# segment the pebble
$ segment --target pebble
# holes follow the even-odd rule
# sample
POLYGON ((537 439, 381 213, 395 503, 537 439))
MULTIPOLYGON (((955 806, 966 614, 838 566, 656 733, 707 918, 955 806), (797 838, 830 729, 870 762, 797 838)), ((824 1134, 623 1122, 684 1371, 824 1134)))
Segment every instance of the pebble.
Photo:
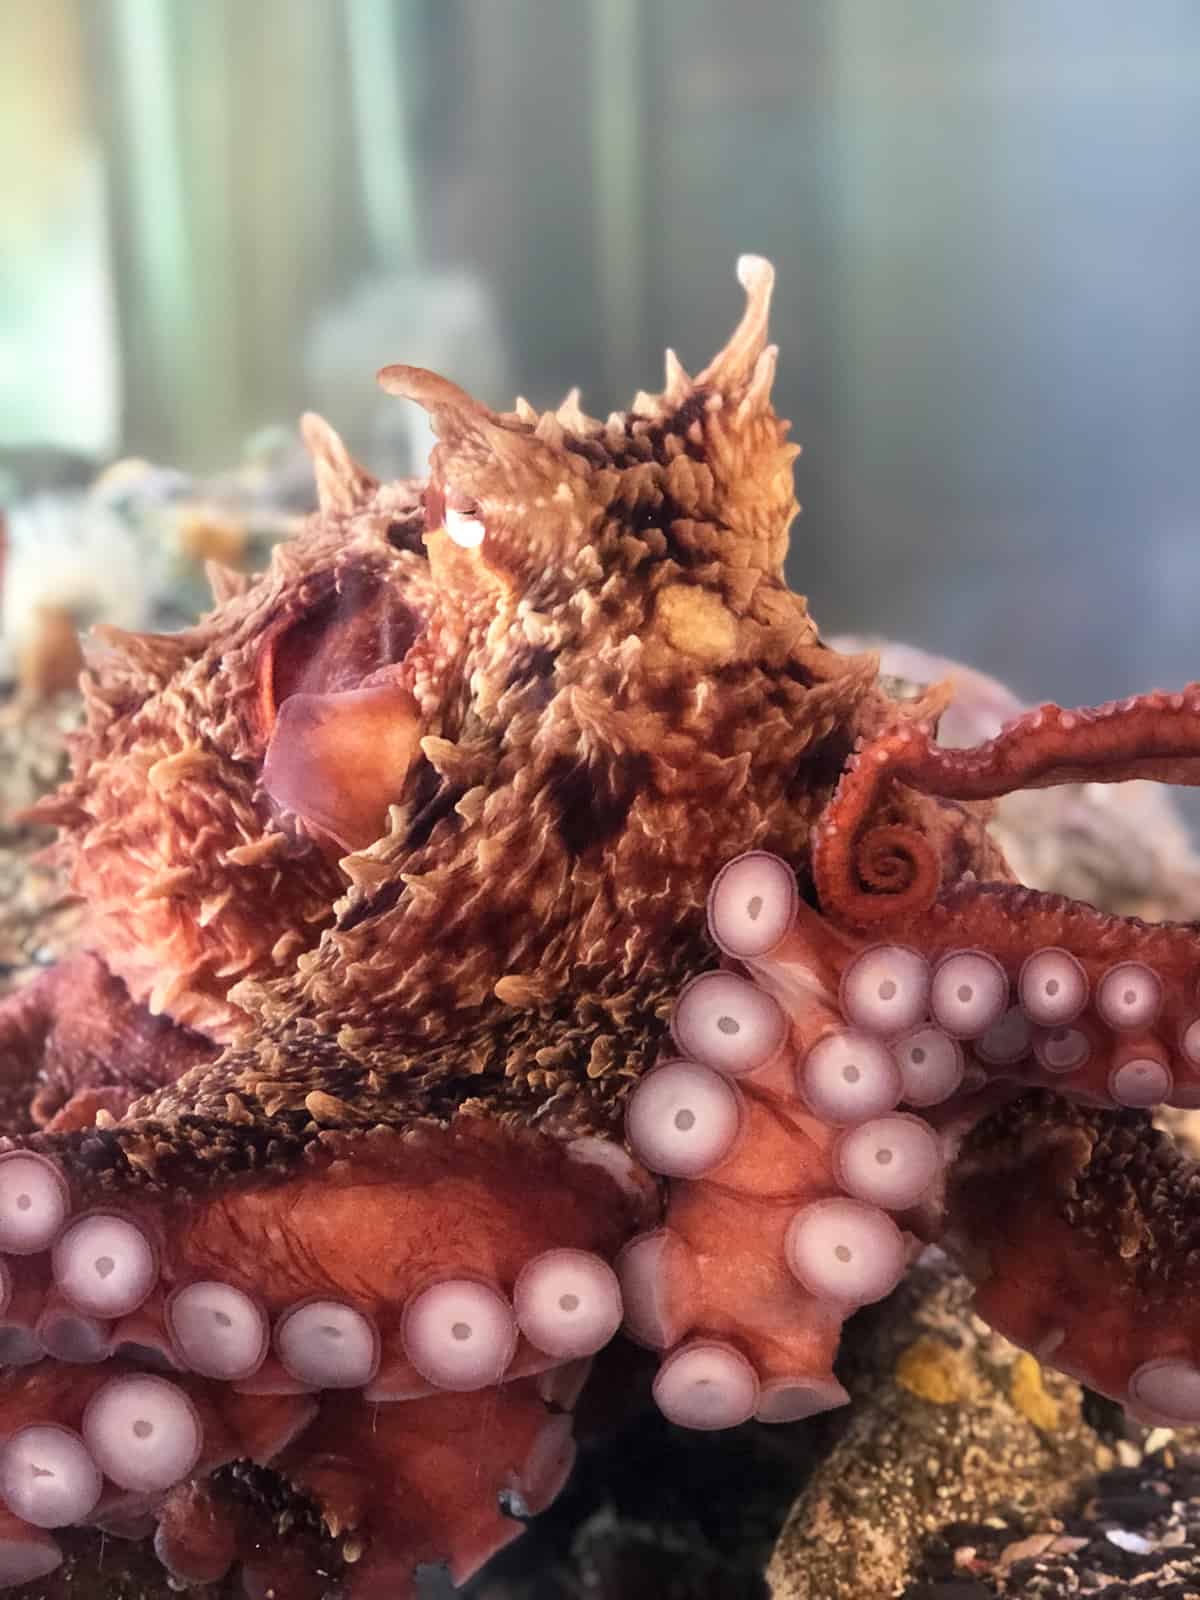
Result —
POLYGON ((1130 1454, 1095 1478, 1073 1513, 1065 1515, 1061 1523, 1050 1519, 1025 1523, 1011 1517, 998 1529, 985 1522, 947 1525, 929 1548, 921 1575, 904 1593, 903 1600, 973 1600, 986 1594, 989 1600, 1125 1600, 1200 1600, 1200 1456, 1186 1453, 1177 1436, 1133 1461, 1130 1454))

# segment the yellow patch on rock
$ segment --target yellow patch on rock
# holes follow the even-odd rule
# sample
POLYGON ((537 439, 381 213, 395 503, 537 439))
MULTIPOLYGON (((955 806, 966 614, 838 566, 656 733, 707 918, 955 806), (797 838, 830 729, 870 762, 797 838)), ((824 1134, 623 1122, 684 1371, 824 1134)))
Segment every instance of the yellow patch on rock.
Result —
POLYGON ((735 657, 737 642, 737 626, 735 618, 717 594, 693 585, 676 584, 664 588, 657 594, 656 617, 659 628, 671 646, 706 667, 724 665, 735 657))
POLYGON ((1023 1351, 1013 1364, 1010 1392, 1013 1405, 1037 1427, 1045 1431, 1053 1431, 1059 1427, 1060 1415, 1058 1403, 1048 1394, 1043 1385, 1040 1365, 1032 1355, 1023 1351))
POLYGON ((940 1338, 927 1334, 921 1336, 901 1354, 895 1369, 896 1380, 916 1396, 936 1404, 947 1405, 956 1403, 963 1398, 967 1390, 967 1376, 964 1361, 960 1354, 940 1338))

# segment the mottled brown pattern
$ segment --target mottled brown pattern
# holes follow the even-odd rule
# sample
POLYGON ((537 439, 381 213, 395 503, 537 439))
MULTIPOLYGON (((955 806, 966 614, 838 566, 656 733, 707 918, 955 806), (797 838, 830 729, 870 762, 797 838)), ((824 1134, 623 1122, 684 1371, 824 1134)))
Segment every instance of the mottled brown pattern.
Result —
POLYGON ((685 976, 709 960, 702 915, 709 881, 728 857, 760 845, 803 865, 807 833, 855 737, 885 715, 873 659, 828 651, 783 575, 795 453, 768 400, 776 352, 764 342, 771 269, 749 263, 747 315, 725 351, 694 381, 669 357, 667 389, 600 424, 569 401, 555 413, 492 414, 446 381, 415 369, 387 368, 383 383, 428 407, 440 438, 432 460, 433 492, 476 507, 487 531, 482 547, 462 550, 433 521, 422 538, 417 486, 377 486, 317 419, 307 422, 324 501, 303 537, 278 549, 266 575, 230 586, 221 607, 183 636, 107 639, 91 656, 87 728, 74 749, 75 778, 43 812, 63 826, 62 861, 90 910, 89 940, 141 1002, 232 1046, 215 1070, 194 1072, 149 1101, 112 1137, 146 1147, 138 1126, 151 1119, 158 1153, 190 1143, 179 1118, 213 1119, 212 1163, 267 1124, 290 1141, 316 1132, 305 1101, 318 1088, 351 1128, 480 1105, 546 1126, 610 1130, 623 1093, 661 1046, 670 1001, 685 976), (330 670, 321 648, 356 628, 368 588, 392 591, 416 619, 416 637, 393 676, 419 707, 421 753, 370 847, 345 856, 302 821, 273 807, 258 781, 276 709, 274 685, 286 661, 286 693, 307 687, 304 664, 335 692, 385 666, 364 646, 330 670), (224 1123, 230 1094, 239 1119, 224 1123))
MULTIPOLYGON (((878 684, 876 657, 831 651, 784 579, 795 451, 769 402, 776 352, 765 340, 771 268, 744 257, 747 311, 728 345, 694 380, 668 355, 665 389, 600 423, 569 397, 557 411, 495 414, 432 372, 386 367, 383 387, 426 407, 438 436, 428 484, 378 485, 319 418, 305 419, 322 508, 256 579, 214 571, 217 610, 175 637, 104 635, 92 646, 71 778, 39 814, 61 827, 56 856, 84 911, 80 953, 0 1013, 7 1100, 26 1098, 41 1132, 10 1121, 7 1144, 55 1155, 77 1206, 104 1202, 159 1236, 158 1297, 208 1271, 260 1298, 273 1317, 327 1295, 369 1317, 400 1388, 415 1377, 403 1316, 434 1274, 466 1275, 509 1297, 530 1255, 566 1247, 610 1262, 633 1233, 665 1219, 692 1269, 655 1285, 685 1334, 731 1341, 754 1380, 839 1401, 831 1363, 846 1306, 800 1288, 782 1242, 800 1206, 837 1193, 836 1131, 799 1104, 790 1060, 779 1055, 740 1099, 742 1124, 717 1181, 656 1185, 618 1145, 627 1094, 667 1048, 670 1011, 684 981, 715 961, 704 918, 710 882, 729 858, 757 848, 784 858, 806 898, 791 933, 808 980, 793 993, 791 1046, 800 1052, 842 1022, 836 1001, 842 969, 875 931, 935 958, 973 943, 997 957, 1011 984, 1025 955, 1049 941, 1076 949, 1094 985, 1111 959, 1152 952, 1178 1032, 1195 931, 1150 929, 1016 886, 985 825, 989 798, 1021 784, 1147 772, 1191 779, 1200 701, 1158 699, 1022 724, 987 747, 948 755, 930 742, 945 690, 900 704, 878 684)), ((984 1112, 1021 1092, 1013 1085, 928 1118, 953 1135, 980 1124, 946 1190, 914 1207, 903 1226, 932 1237, 944 1226, 983 1281, 980 1305, 1014 1336, 1040 1349, 1058 1293, 1072 1304, 1070 1357, 1111 1393, 1124 1394, 1146 1312, 1191 1268, 1195 1187, 1160 1156, 1143 1120, 1020 1101, 992 1131, 984 1112)), ((331 1538, 310 1545, 360 1600, 405 1594, 415 1561, 443 1557, 464 1577, 513 1534, 495 1496, 516 1484, 551 1495, 565 1441, 548 1424, 541 1351, 521 1343, 499 1386, 465 1398, 414 1387, 377 1428, 366 1397, 292 1396, 295 1434, 240 1453, 274 1463, 283 1499, 316 1507, 331 1538), (472 1429, 483 1416, 491 1432, 476 1471, 472 1429)), ((281 1550, 266 1495, 225 1498, 186 1482, 160 1506, 159 1555, 179 1579, 239 1560, 262 1589, 322 1594, 281 1550)), ((93 1383, 49 1360, 6 1381, 10 1417, 75 1417, 93 1383)), ((232 1392, 192 1374, 187 1389, 222 1440, 232 1392)))
MULTIPOLYGON (((555 412, 493 414, 443 379, 412 368, 387 368, 384 386, 427 407, 439 437, 429 484, 378 485, 319 418, 305 419, 322 508, 257 579, 212 569, 217 609, 180 636, 103 635, 89 647, 85 727, 72 744, 72 777, 39 813, 61 829, 56 858, 84 909, 78 989, 66 966, 9 1010, 8 1089, 27 1093, 45 1132, 8 1124, 9 1142, 56 1155, 78 1205, 116 1202, 160 1233, 164 1287, 197 1272, 185 1241, 208 1237, 228 1279, 276 1296, 339 1292, 388 1330, 435 1259, 511 1289, 525 1250, 572 1243, 607 1257, 657 1210, 655 1189, 630 1172, 614 1186, 575 1138, 618 1132, 625 1094, 662 1050, 677 988, 713 958, 703 925, 708 883, 727 858, 761 845, 804 869, 808 834, 856 738, 891 720, 873 660, 829 651, 783 578, 795 453, 769 403, 776 351, 765 342, 771 268, 745 259, 746 315, 723 352, 694 380, 669 355, 665 390, 600 423, 570 398, 555 412), (326 1210, 349 1184, 356 1224, 318 1248, 300 1219, 326 1210), (433 1227, 415 1202, 427 1181, 447 1195, 433 1227), (482 541, 455 542, 455 517, 482 524, 482 541), (520 1229, 522 1195, 546 1231, 520 1229), (106 1075, 96 1049, 107 1039, 116 1063, 106 1075), (266 1259, 248 1240, 272 1237, 266 1259)), ((343 1562, 355 1593, 399 1595, 416 1559, 444 1557, 464 1576, 515 1530, 493 1507, 545 1423, 544 1400, 512 1390, 510 1422, 494 1396, 409 1401, 377 1436, 366 1407, 336 1399, 277 1463, 283 1504, 307 1495, 340 1545, 320 1547, 330 1572, 343 1562), (453 1419, 473 1439, 479 1404, 492 1418, 487 1463, 420 1445, 453 1419), (393 1499, 367 1509, 359 1460, 330 1473, 317 1464, 337 1450, 377 1454, 393 1499), (393 1500, 423 1493, 424 1518, 396 1514, 393 1500)), ((247 1573, 307 1593, 271 1528, 218 1474, 213 1497, 185 1487, 160 1509, 159 1554, 180 1578, 238 1558, 247 1573)), ((42 1371, 11 1383, 15 1412, 45 1410, 54 1382, 42 1371)), ((192 1385, 199 1403, 221 1415, 222 1385, 192 1385)), ((58 1374, 63 1412, 90 1387, 58 1374)))

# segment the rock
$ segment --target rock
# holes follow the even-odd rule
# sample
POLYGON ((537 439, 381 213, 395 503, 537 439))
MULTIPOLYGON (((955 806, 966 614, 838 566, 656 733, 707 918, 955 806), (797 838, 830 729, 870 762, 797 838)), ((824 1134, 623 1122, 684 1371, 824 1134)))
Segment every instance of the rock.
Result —
POLYGON ((1080 1390, 1071 1380, 1047 1370, 984 1326, 969 1310, 970 1290, 940 1252, 930 1252, 888 1304, 868 1321, 860 1318, 847 1341, 847 1358, 856 1370, 841 1373, 853 1399, 844 1431, 792 1508, 766 1575, 774 1600, 857 1600, 903 1594, 924 1541, 951 1523, 983 1522, 1000 1503, 1021 1514, 1069 1503, 1082 1479, 1112 1455, 1081 1414, 1080 1390))

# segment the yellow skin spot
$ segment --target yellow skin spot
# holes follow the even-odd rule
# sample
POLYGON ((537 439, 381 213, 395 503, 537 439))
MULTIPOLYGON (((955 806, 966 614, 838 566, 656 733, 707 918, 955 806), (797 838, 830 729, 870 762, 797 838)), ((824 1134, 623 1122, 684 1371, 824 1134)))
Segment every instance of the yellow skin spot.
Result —
POLYGON ((1042 1431, 1052 1431, 1058 1428, 1060 1420, 1060 1407, 1044 1389, 1040 1365, 1032 1355, 1022 1352, 1013 1366, 1010 1390, 1012 1402, 1021 1413, 1042 1431))
POLYGON ((897 1382, 920 1398, 939 1405, 955 1404, 964 1397, 968 1386, 963 1358, 944 1341, 932 1335, 922 1335, 900 1355, 895 1372, 897 1382))
POLYGON ((689 585, 672 585, 660 590, 656 602, 656 623, 669 644, 676 650, 706 667, 722 666, 734 659, 737 641, 736 620, 719 597, 710 591, 689 585))

